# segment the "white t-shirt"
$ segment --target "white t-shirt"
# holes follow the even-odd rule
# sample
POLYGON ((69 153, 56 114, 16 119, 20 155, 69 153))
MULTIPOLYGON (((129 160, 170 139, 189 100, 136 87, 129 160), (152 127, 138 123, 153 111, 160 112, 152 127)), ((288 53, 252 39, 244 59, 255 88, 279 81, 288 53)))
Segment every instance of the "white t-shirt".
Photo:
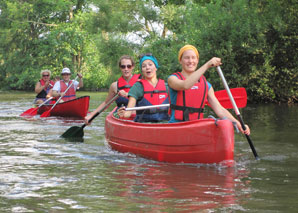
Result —
MULTIPOLYGON (((54 92, 54 90, 58 92, 59 94, 60 92, 60 81, 57 81, 53 87, 52 91, 53 90, 54 92)), ((73 85, 75 90, 76 90, 79 84, 79 82, 78 81, 74 81, 73 85)), ((69 86, 69 82, 64 84, 68 85, 66 86, 68 87, 69 86)))

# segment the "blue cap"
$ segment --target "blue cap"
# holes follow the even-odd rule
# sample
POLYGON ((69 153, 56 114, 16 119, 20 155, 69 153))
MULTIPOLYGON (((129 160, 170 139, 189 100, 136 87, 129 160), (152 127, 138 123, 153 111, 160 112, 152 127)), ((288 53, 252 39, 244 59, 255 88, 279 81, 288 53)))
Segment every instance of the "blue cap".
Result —
POLYGON ((148 56, 146 55, 144 56, 140 59, 140 68, 142 71, 142 63, 146 60, 151 60, 155 65, 158 70, 159 66, 157 60, 154 56, 148 56))

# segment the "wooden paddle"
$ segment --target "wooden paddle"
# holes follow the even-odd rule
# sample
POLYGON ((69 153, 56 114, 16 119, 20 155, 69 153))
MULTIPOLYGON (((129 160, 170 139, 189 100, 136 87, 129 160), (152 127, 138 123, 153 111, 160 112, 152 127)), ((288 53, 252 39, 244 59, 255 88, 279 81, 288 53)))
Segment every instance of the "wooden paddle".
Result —
POLYGON ((46 111, 43 113, 42 113, 40 117, 49 117, 51 112, 59 102, 69 89, 73 84, 75 80, 76 81, 78 77, 78 75, 74 80, 73 79, 71 83, 64 92, 56 102, 51 108, 50 110, 46 111))
MULTIPOLYGON (((226 81, 222 71, 219 65, 217 68, 217 71, 221 78, 228 95, 233 106, 233 108, 241 124, 243 130, 246 130, 246 128, 241 115, 233 97, 230 90, 228 85, 226 81)), ((245 134, 246 137, 252 151, 254 155, 256 160, 259 160, 259 158, 252 141, 251 140, 249 136, 245 134)))
MULTIPOLYGON (((83 130, 86 125, 87 124, 83 124, 81 127, 77 126, 73 126, 71 127, 63 133, 60 137, 67 138, 83 138, 84 134, 84 132, 83 130)), ((109 105, 119 97, 119 93, 117 93, 112 99, 108 101, 108 102, 101 110, 91 117, 89 121, 87 122, 89 123, 105 110, 109 105)))
MULTIPOLYGON (((247 102, 247 94, 245 88, 241 87, 243 88, 233 88, 230 90, 235 99, 237 104, 240 107, 238 108, 243 108, 246 106, 247 102)), ((233 107, 230 100, 227 92, 226 91, 226 90, 215 91, 215 95, 219 101, 222 106, 227 109, 232 109, 233 107)), ((125 111, 143 110, 148 109, 165 107, 169 107, 171 105, 169 104, 162 104, 160 105, 145 106, 139 107, 126 108, 125 111)), ((209 105, 208 101, 205 103, 209 105)))
POLYGON ((37 107, 33 108, 31 108, 27 110, 20 115, 21 116, 29 117, 34 116, 36 115, 39 108, 44 105, 49 101, 54 98, 52 97, 51 97, 45 101, 37 107))

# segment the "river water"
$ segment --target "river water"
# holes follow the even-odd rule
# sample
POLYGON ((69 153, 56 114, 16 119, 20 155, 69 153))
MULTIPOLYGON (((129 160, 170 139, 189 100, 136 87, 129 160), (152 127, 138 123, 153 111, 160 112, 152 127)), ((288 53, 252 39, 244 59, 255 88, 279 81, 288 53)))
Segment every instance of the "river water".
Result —
MULTIPOLYGON (((161 163, 145 159, 129 154, 123 154, 111 150, 106 143, 104 135, 104 119, 108 111, 103 113, 94 120, 91 126, 84 128, 84 143, 66 141, 58 137, 71 126, 83 124, 80 120, 68 120, 54 117, 46 118, 40 118, 36 116, 32 118, 23 118, 18 116, 24 111, 32 107, 33 94, 20 92, 0 92, 1 103, 0 108, 0 212, 297 212, 298 206, 298 106, 277 105, 267 104, 249 105, 245 108, 240 110, 245 122, 251 126, 251 138, 261 159, 256 161, 244 136, 235 134, 235 166, 230 168, 217 165, 183 164, 175 164, 161 163)), ((104 100, 106 93, 87 93, 91 95, 90 110, 95 109, 99 103, 104 100)), ((80 92, 79 96, 88 94, 84 92, 80 92)))

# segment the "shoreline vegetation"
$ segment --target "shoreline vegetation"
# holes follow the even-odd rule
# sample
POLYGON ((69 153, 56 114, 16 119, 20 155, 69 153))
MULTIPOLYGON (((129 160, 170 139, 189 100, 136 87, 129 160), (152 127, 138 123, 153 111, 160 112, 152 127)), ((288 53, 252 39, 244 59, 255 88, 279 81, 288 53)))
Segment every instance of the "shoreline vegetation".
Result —
MULTIPOLYGON (((2 91, 34 91, 34 86, 39 79, 41 70, 48 69, 52 71, 52 77, 59 75, 63 67, 69 67, 74 74, 79 72, 83 74, 84 86, 81 91, 106 91, 110 84, 121 76, 117 64, 120 55, 133 55, 138 68, 138 54, 151 52, 155 55, 161 65, 158 71, 158 77, 166 80, 169 75, 179 70, 180 65, 177 59, 178 50, 186 44, 192 44, 198 48, 200 55, 200 66, 213 56, 222 58, 222 69, 231 88, 246 87, 249 103, 281 103, 296 104, 298 99, 298 42, 297 35, 298 27, 297 2, 292 0, 275 0, 253 1, 239 0, 235 1, 227 0, 212 1, 206 0, 176 0, 166 1, 156 0, 124 1, 112 0, 106 1, 92 0, 88 1, 78 0, 58 0, 54 2, 39 0, 33 2, 1 0, 0 7, 0 83, 2 91)), ((220 79, 215 69, 210 69, 205 75, 216 90, 224 89, 220 79)), ((140 74, 140 69, 135 71, 140 74)))

